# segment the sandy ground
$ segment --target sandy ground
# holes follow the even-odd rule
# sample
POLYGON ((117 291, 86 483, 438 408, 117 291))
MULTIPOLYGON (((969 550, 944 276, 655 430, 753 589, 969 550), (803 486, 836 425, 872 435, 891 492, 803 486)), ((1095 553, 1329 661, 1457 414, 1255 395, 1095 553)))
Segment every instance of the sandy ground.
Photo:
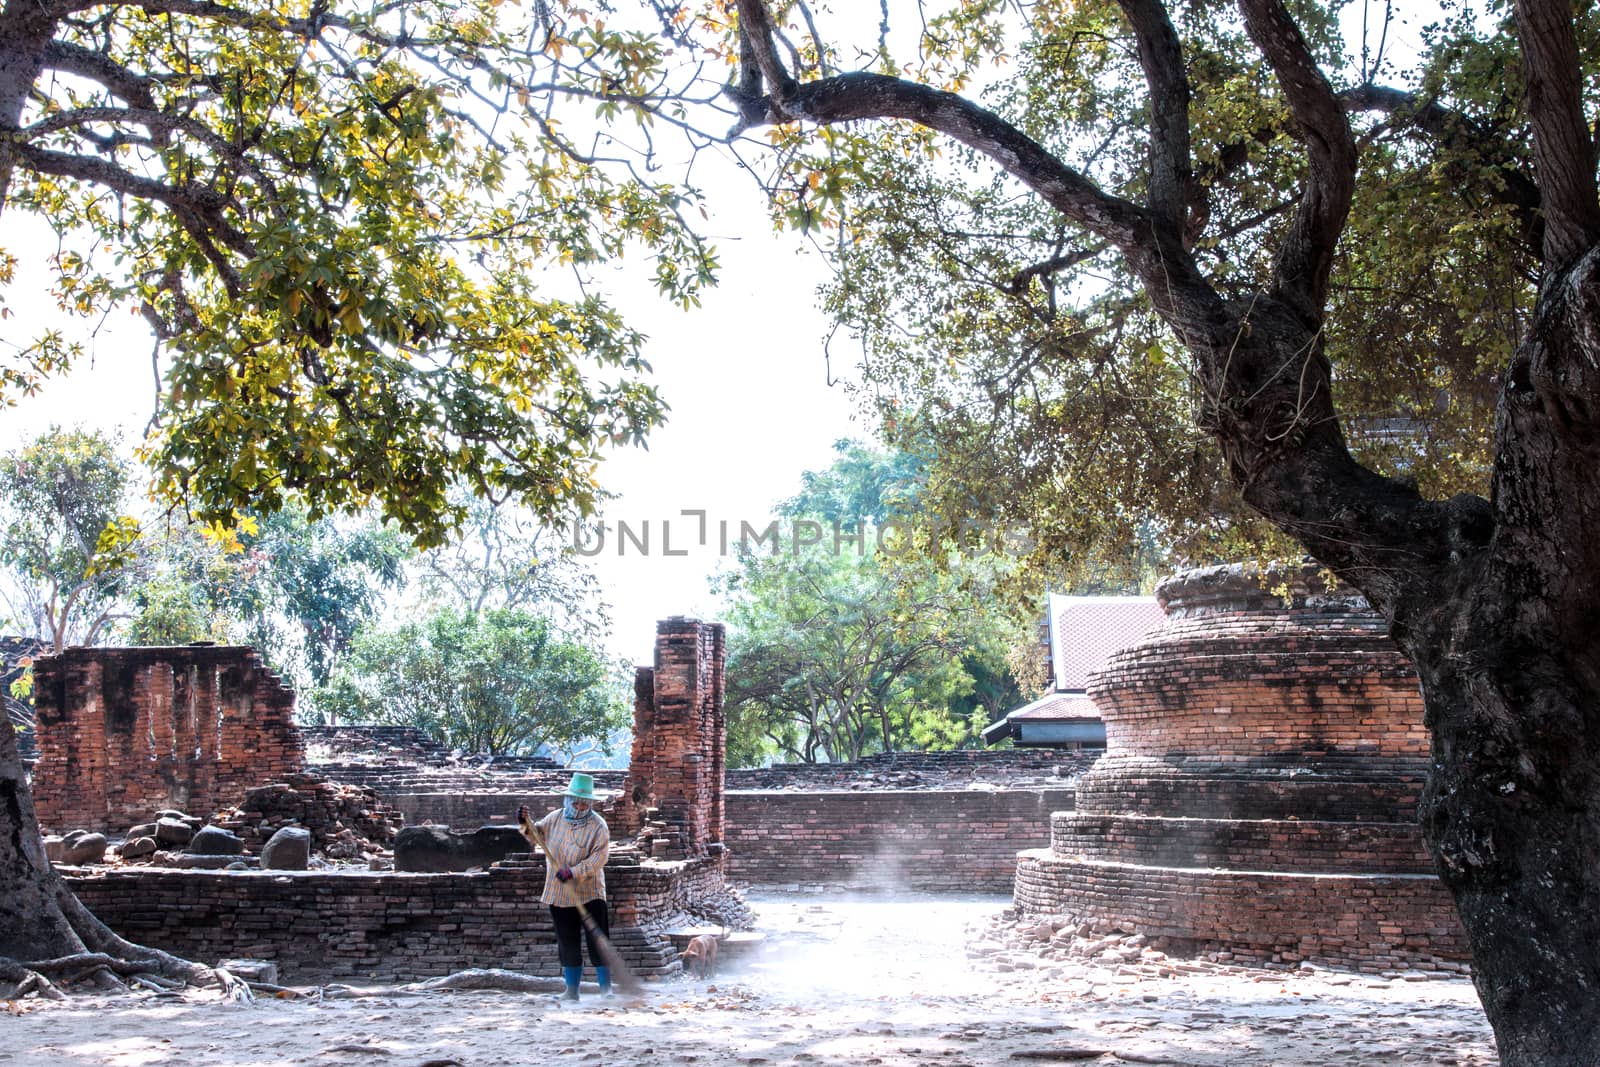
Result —
POLYGON ((379 1067, 486 1067, 529 1064, 684 1065, 982 1065, 1042 1063, 1245 1065, 1492 1064, 1493 1044, 1470 982, 1385 980, 1329 972, 1291 973, 1214 968, 1164 977, 1130 976, 1113 961, 1058 960, 1039 970, 1018 949, 996 949, 1003 898, 855 898, 749 894, 768 940, 762 950, 705 983, 679 978, 660 983, 632 1002, 586 998, 576 1007, 562 1007, 548 997, 485 992, 313 1002, 267 999, 248 1006, 224 1004, 205 992, 175 999, 76 996, 63 1005, 28 1000, 0 1007, 0 1063, 21 1067, 130 1067, 169 1063, 231 1067, 352 1064, 379 1067))

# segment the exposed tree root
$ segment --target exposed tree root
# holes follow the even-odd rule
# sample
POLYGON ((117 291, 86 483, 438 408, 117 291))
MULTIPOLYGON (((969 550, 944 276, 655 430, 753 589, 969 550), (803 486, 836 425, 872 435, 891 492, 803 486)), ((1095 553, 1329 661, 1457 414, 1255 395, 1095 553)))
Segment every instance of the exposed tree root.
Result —
POLYGON ((75 931, 90 951, 105 957, 108 962, 101 964, 120 973, 137 973, 191 985, 215 984, 228 1000, 246 1004, 254 999, 248 984, 221 967, 208 967, 183 959, 160 950, 134 944, 119 936, 91 913, 62 882, 57 902, 75 931), (129 966, 132 970, 118 970, 118 966, 129 966))
POLYGON ((44 976, 9 959, 0 959, 0 981, 15 983, 9 990, 0 991, 0 1000, 16 1000, 33 993, 50 1000, 64 1000, 67 996, 44 976))
POLYGON ((151 950, 140 950, 140 958, 125 958, 101 952, 89 952, 29 963, 0 957, 0 982, 16 983, 16 988, 8 994, 0 993, 0 999, 17 999, 30 993, 58 1000, 67 996, 50 978, 66 986, 84 981, 97 975, 125 977, 129 983, 159 994, 175 994, 187 986, 215 982, 231 1000, 252 1001, 256 994, 277 999, 369 999, 387 997, 413 997, 446 992, 486 990, 526 994, 552 994, 564 991, 564 980, 499 969, 470 969, 427 980, 379 988, 358 988, 340 984, 296 988, 272 983, 244 981, 222 968, 206 968, 162 954, 145 955, 151 950))
POLYGON ((315 990, 315 994, 323 999, 362 999, 399 996, 418 996, 436 993, 481 990, 494 990, 511 993, 560 993, 565 987, 563 980, 555 977, 543 977, 502 969, 468 969, 445 976, 401 985, 371 989, 359 989, 343 985, 328 985, 315 990))
POLYGON ((499 969, 469 969, 445 976, 407 985, 402 988, 419 992, 431 992, 493 989, 508 992, 537 993, 559 993, 566 987, 561 978, 536 976, 514 971, 499 969))
POLYGON ((54 998, 62 996, 61 986, 89 981, 102 990, 128 990, 124 977, 143 987, 169 991, 182 986, 215 984, 230 1001, 245 1002, 253 999, 248 986, 223 968, 208 967, 124 940, 86 909, 45 856, 28 783, 9 718, 0 713, 0 983, 12 983, 11 998, 31 994, 54 998), (46 957, 31 963, 26 958, 46 957))
POLYGON ((40 961, 21 961, 0 957, 0 981, 18 983, 17 989, 4 999, 16 999, 32 991, 55 1000, 65 997, 52 978, 64 987, 92 980, 101 991, 125 991, 129 986, 119 978, 127 977, 136 984, 162 992, 170 992, 187 985, 214 982, 230 1000, 243 1001, 252 999, 248 986, 223 968, 209 968, 179 960, 164 953, 128 945, 135 953, 123 956, 102 952, 86 952, 40 961))

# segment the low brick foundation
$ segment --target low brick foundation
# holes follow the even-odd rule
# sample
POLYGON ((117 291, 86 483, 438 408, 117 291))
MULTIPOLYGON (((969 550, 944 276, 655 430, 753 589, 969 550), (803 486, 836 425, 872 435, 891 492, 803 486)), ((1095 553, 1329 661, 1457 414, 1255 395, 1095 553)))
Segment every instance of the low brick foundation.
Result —
POLYGON ((388 803, 401 814, 405 825, 440 824, 459 831, 471 830, 486 825, 514 825, 517 807, 525 803, 533 812, 544 812, 562 805, 561 787, 542 786, 539 792, 403 792, 384 794, 388 803))
POLYGON ((1467 971, 1468 947, 1448 893, 1434 875, 1346 875, 1179 868, 1073 860, 1045 848, 1020 855, 1015 892, 1016 903, 1029 912, 1056 912, 1066 904, 1074 918, 1102 928, 1144 933, 1156 947, 1183 955, 1216 950, 1235 962, 1288 965, 1306 962, 1371 972, 1401 969, 1467 971))
MULTIPOLYGON (((466 874, 412 874, 389 872, 229 872, 151 869, 111 870, 66 878, 82 902, 114 931, 135 942, 208 963, 228 957, 275 961, 283 981, 300 983, 344 979, 403 981, 448 974, 465 968, 498 967, 551 976, 560 973, 548 908, 538 901, 544 882, 544 863, 538 859, 466 874)), ((615 855, 606 869, 613 942, 636 973, 649 978, 676 972, 679 968, 667 931, 693 923, 694 904, 723 888, 721 856, 662 862, 615 855)))
MULTIPOLYGON (((935 891, 1010 892, 1016 851, 1050 843, 1050 813, 1074 808, 1072 784, 1098 754, 1005 750, 881 754, 850 764, 794 764, 726 772, 728 781, 742 785, 725 794, 724 836, 729 849, 728 874, 740 882, 763 885, 828 884, 935 891)), ((536 811, 556 806, 569 772, 420 767, 394 763, 375 766, 345 763, 318 765, 316 769, 341 780, 373 787, 411 825, 432 822, 463 830, 510 822, 518 804, 526 803, 536 811)), ((624 771, 595 772, 596 787, 604 792, 622 788, 624 771)))

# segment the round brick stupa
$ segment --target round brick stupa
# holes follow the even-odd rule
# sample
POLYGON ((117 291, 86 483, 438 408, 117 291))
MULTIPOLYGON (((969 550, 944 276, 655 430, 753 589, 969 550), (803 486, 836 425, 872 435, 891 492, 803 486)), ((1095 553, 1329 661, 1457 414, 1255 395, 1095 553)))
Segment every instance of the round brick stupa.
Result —
POLYGON ((1258 963, 1295 964, 1302 961, 1367 970, 1464 968, 1467 947, 1450 898, 1434 874, 1417 825, 1417 804, 1428 768, 1428 741, 1416 677, 1364 600, 1323 583, 1315 566, 1230 566, 1185 572, 1162 582, 1156 593, 1168 619, 1141 642, 1115 653, 1088 689, 1106 723, 1107 753, 1078 785, 1076 810, 1051 815, 1051 847, 1019 853, 1015 902, 1028 913, 1061 913, 1097 928, 1142 932, 1167 951, 1258 963))

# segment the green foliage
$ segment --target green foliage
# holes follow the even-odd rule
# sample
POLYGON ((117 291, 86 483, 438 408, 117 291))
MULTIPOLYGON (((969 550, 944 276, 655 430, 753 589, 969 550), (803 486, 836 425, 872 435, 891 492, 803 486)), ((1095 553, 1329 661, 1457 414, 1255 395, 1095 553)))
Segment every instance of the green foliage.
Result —
POLYGON ((0 519, 4 524, 0 547, 0 562, 10 571, 19 603, 12 604, 17 618, 58 651, 69 641, 93 644, 104 632, 125 577, 120 558, 111 563, 97 552, 102 533, 119 519, 130 476, 129 465, 118 456, 112 442, 99 432, 56 428, 0 459, 0 519))
POLYGON ((317 696, 318 703, 346 721, 416 726, 443 744, 471 753, 533 755, 544 745, 569 749, 586 742, 605 741, 628 721, 628 696, 618 676, 602 658, 580 645, 561 639, 546 620, 522 611, 499 609, 475 613, 446 609, 390 629, 371 626, 359 631, 330 682, 317 696))
POLYGON ((951 704, 970 690, 971 680, 961 668, 960 601, 938 586, 902 593, 873 560, 812 549, 798 556, 746 557, 739 572, 724 583, 734 602, 726 617, 731 629, 726 701, 729 708, 729 761, 756 759, 770 743, 789 758, 808 762, 853 760, 872 751, 902 748, 948 748, 970 740, 974 724, 951 715, 951 704))
POLYGON ((838 457, 827 470, 802 472, 802 490, 780 506, 780 513, 793 518, 804 517, 846 525, 863 522, 884 523, 913 511, 925 477, 925 462, 914 454, 902 451, 886 453, 849 440, 839 440, 833 445, 838 457))
POLYGON ((862 551, 847 542, 835 552, 831 535, 818 544, 790 552, 797 539, 787 534, 778 539, 784 550, 768 555, 747 552, 719 582, 729 601, 728 758, 730 765, 755 765, 774 755, 807 762, 853 760, 877 750, 944 749, 971 745, 994 717, 1020 702, 1020 692, 1005 666, 1008 648, 1024 631, 989 594, 999 567, 997 560, 935 560, 915 550, 920 462, 903 454, 881 454, 850 442, 838 443, 839 458, 827 471, 807 473, 802 492, 782 507, 790 522, 813 521, 866 531, 862 551), (899 526, 878 548, 876 530, 893 522, 899 526))
MULTIPOLYGON (((257 584, 251 598, 257 608, 245 632, 251 643, 263 648, 279 669, 303 663, 308 685, 325 685, 357 631, 374 620, 384 605, 385 591, 401 588, 405 577, 404 565, 413 553, 394 529, 369 520, 360 522, 313 521, 303 511, 288 509, 264 517, 257 531, 240 537, 248 579, 257 584), (279 619, 290 626, 288 634, 276 628, 279 619)), ((318 704, 314 697, 309 702, 313 711, 318 704)))
MULTIPOLYGON (((152 322, 167 367, 157 429, 143 451, 164 497, 207 524, 275 510, 296 495, 311 517, 372 507, 421 545, 439 544, 465 513, 446 493, 458 481, 482 496, 518 499, 545 520, 595 505, 594 468, 603 447, 640 443, 665 411, 641 354, 642 338, 586 286, 596 265, 642 254, 660 292, 687 307, 710 279, 715 260, 681 221, 697 194, 651 177, 648 150, 615 159, 586 151, 597 115, 643 129, 682 110, 660 94, 670 52, 656 36, 606 27, 606 4, 415 0, 400 4, 155 3, 109 3, 80 19, 67 6, 0 12, 0 123, 12 131, 0 152, 0 205, 42 216, 63 239, 48 279, 64 311, 93 317, 130 307, 152 322), (17 71, 39 71, 33 85, 15 85, 17 71)), ((0 362, 0 403, 30 392, 82 355, 55 331, 0 362)), ((15 276, 16 257, 0 253, 0 284, 15 276)))
MULTIPOLYGON (((227 642, 241 636, 248 620, 259 618, 267 609, 267 585, 261 572, 260 560, 252 557, 235 540, 207 535, 212 532, 188 524, 168 523, 140 527, 137 537, 126 549, 130 562, 125 596, 127 617, 119 628, 119 639, 134 645, 176 645, 199 641, 227 642)), ((243 524, 253 531, 253 521, 243 524)))

